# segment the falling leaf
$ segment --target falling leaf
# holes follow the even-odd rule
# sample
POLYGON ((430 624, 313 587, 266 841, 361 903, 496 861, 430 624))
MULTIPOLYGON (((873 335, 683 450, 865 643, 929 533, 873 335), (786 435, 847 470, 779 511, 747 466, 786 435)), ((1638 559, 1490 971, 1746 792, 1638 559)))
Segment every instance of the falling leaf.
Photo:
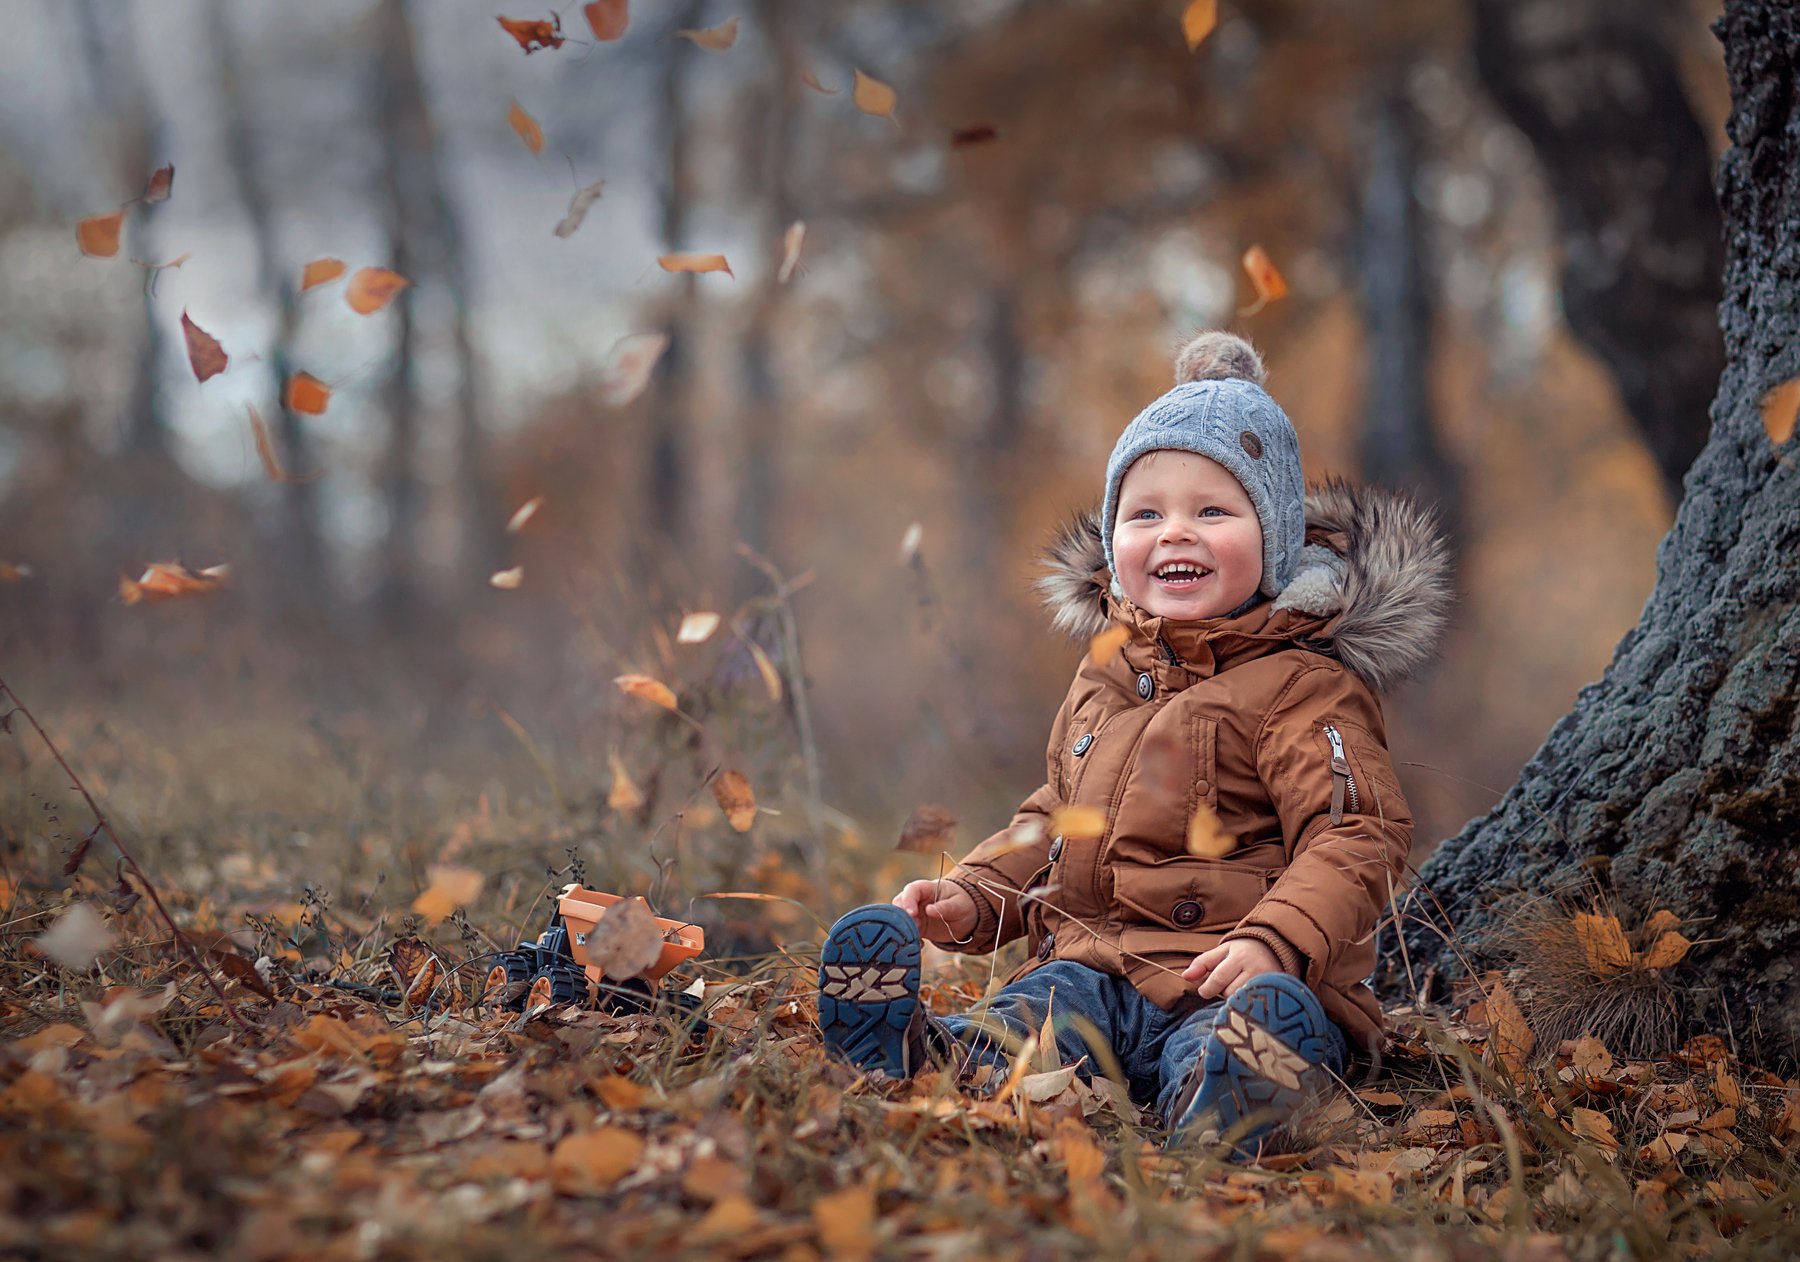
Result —
POLYGON ((363 315, 375 313, 388 305, 395 295, 410 285, 411 281, 395 272, 383 268, 363 267, 353 275, 345 291, 346 301, 352 310, 363 315))
POLYGON ((969 127, 953 129, 951 136, 951 144, 953 148, 963 148, 991 142, 997 140, 1000 134, 999 129, 992 125, 983 124, 969 127))
POLYGON ((120 579, 120 595, 123 603, 133 605, 143 601, 157 601, 212 592, 229 581, 229 566, 217 565, 197 572, 178 562, 151 563, 139 580, 120 579))
POLYGON ((290 480, 275 450, 272 439, 265 424, 254 406, 247 405, 250 420, 259 457, 268 476, 273 482, 284 483, 290 480))
POLYGON ((1189 854, 1204 858, 1213 859, 1222 858, 1238 847, 1236 838, 1224 830, 1220 817, 1206 802, 1200 801, 1189 822, 1186 839, 1186 847, 1189 854))
POLYGON ((1674 966, 1684 958, 1693 943, 1677 930, 1669 930, 1661 934, 1644 954, 1642 962, 1649 968, 1664 969, 1674 966))
POLYGON ((786 229, 783 239, 783 258, 777 274, 777 283, 784 285, 788 283, 800 260, 806 229, 804 222, 797 220, 786 229))
POLYGON ((683 644, 694 644, 703 643, 713 635, 720 623, 720 615, 715 612, 696 612, 685 615, 677 631, 677 642, 683 644))
POLYGON ((864 113, 881 117, 892 117, 897 103, 896 94, 893 87, 856 69, 852 95, 854 105, 864 113))
POLYGON ((583 6, 582 12, 597 40, 612 41, 621 38, 626 32, 628 24, 628 0, 595 0, 583 6))
POLYGON ((818 92, 828 95, 835 95, 839 89, 826 86, 812 70, 805 70, 800 73, 799 78, 804 85, 818 92))
POLYGON ((630 334, 615 344, 609 353, 607 363, 602 372, 600 391, 602 402, 611 407, 623 407, 638 398, 647 387, 654 369, 669 344, 667 335, 660 333, 630 334))
POLYGON ((66 911, 42 934, 34 939, 37 950, 63 967, 78 971, 87 971, 98 954, 113 942, 114 936, 110 928, 88 902, 77 902, 66 911))
POLYGON ((671 711, 677 710, 677 702, 674 693, 663 683, 647 675, 631 673, 616 677, 613 682, 624 692, 671 711))
POLYGON ((1630 968, 1633 962, 1633 955, 1617 916, 1610 915, 1578 913, 1574 916, 1574 931, 1590 967, 1598 975, 1605 976, 1630 968))
POLYGON ((1487 997, 1490 1028, 1490 1047, 1498 1064, 1502 1065, 1516 1080, 1522 1077, 1528 1056, 1535 1045, 1535 1037, 1511 993, 1503 983, 1496 983, 1487 997))
POLYGON ((537 121, 514 100, 510 106, 508 118, 510 125, 534 154, 542 151, 544 143, 542 130, 537 121))
POLYGON ((176 172, 172 163, 155 170, 148 180, 139 200, 146 205, 156 204, 168 200, 172 192, 172 183, 176 172))
POLYGON ((516 510, 509 520, 505 528, 508 533, 517 533, 534 517, 544 500, 544 496, 540 495, 527 501, 516 510))
POLYGON ((0 582, 18 582, 32 577, 33 573, 29 565, 0 562, 0 582))
POLYGON ((498 589, 507 590, 515 590, 521 586, 523 578, 523 567, 519 566, 493 573, 489 578, 490 585, 498 589))
POLYGON ((1258 244, 1250 246, 1243 255, 1242 264, 1257 294, 1257 302, 1241 313, 1245 315, 1255 314, 1270 302, 1285 296, 1288 292, 1287 283, 1262 246, 1258 244))
POLYGON ((113 257, 119 250, 124 211, 122 209, 109 214, 90 216, 79 221, 77 227, 78 246, 83 254, 92 257, 113 257))
POLYGON ((731 827, 739 833, 747 832, 753 825, 757 812, 755 797, 747 777, 738 770, 726 770, 714 777, 711 784, 712 792, 731 827))
POLYGON ((698 46, 708 51, 721 52, 729 49, 736 43, 741 19, 733 17, 716 27, 701 29, 681 29, 676 32, 676 36, 688 39, 698 46))
POLYGON ((1085 805, 1064 805, 1051 813, 1050 826, 1052 832, 1070 840, 1091 840, 1104 836, 1107 828, 1107 817, 1101 809, 1085 805))
POLYGON ((637 1132, 616 1126, 604 1125, 593 1129, 577 1129, 557 1143, 550 1156, 550 1180, 557 1192, 574 1196, 598 1194, 605 1191, 626 1174, 636 1169, 643 1155, 646 1141, 637 1132))
POLYGON ((658 261, 663 270, 678 273, 695 273, 722 272, 735 278, 724 254, 712 254, 684 252, 659 256, 658 261))
POLYGON ((915 808, 904 823, 897 848, 900 852, 927 854, 935 854, 952 848, 957 820, 951 812, 939 805, 927 803, 915 808))
POLYGON ((608 808, 621 811, 637 810, 645 801, 642 794, 630 777, 617 751, 609 751, 609 765, 614 779, 608 797, 608 808))
POLYGON ((184 310, 181 316, 181 324, 192 369, 198 381, 203 382, 225 371, 229 358, 219 341, 201 329, 192 321, 184 310))
POLYGON ((553 230, 555 236, 566 239, 579 229, 590 207, 601 195, 605 181, 601 179, 576 190, 572 196, 566 214, 553 230))
POLYGON ((899 560, 902 565, 910 565, 916 562, 920 554, 923 531, 922 523, 914 522, 909 525, 904 534, 900 545, 899 560))
POLYGON ((866 1259, 875 1253, 876 1190, 872 1183, 861 1183, 815 1198, 811 1208, 815 1230, 824 1255, 833 1259, 866 1259))
POLYGON ((1002 839, 992 842, 986 853, 992 858, 1040 845, 1046 837, 1045 824, 1042 817, 1029 819, 1007 830, 1002 839))
POLYGON ((1771 443, 1776 446, 1784 445, 1793 437, 1800 414, 1800 378, 1795 378, 1769 391, 1761 401, 1761 416, 1771 443))
POLYGON ((1089 660, 1095 667, 1102 667, 1108 664, 1130 638, 1130 628, 1123 624, 1115 624, 1091 638, 1089 649, 1089 660))
POLYGON ((302 275, 301 292, 336 279, 346 273, 347 267, 343 261, 330 257, 322 257, 309 262, 304 266, 302 275))
POLYGON ((554 16, 549 19, 525 20, 497 17, 497 21, 507 33, 515 39, 526 54, 542 49, 556 49, 566 42, 560 31, 560 19, 554 16))
POLYGON ((290 377, 286 386, 284 398, 285 406, 292 412, 313 415, 323 414, 328 406, 332 392, 330 387, 312 375, 302 371, 290 377))
POLYGON ((782 700, 783 690, 781 675, 764 649, 754 641, 748 641, 749 651, 762 679, 767 696, 772 703, 778 703, 782 700))
POLYGON ((430 886, 412 902, 412 909, 423 917, 427 925, 435 925, 456 910, 473 901, 479 895, 486 878, 479 872, 465 867, 441 866, 432 868, 430 886))
POLYGON ((626 898, 608 907, 588 936, 586 947, 589 962, 612 981, 624 981, 641 975, 660 959, 665 939, 662 929, 642 898, 626 898))
POLYGON ((1217 0, 1190 0, 1183 13, 1181 21, 1183 35, 1190 52, 1196 50, 1214 30, 1217 20, 1217 0))

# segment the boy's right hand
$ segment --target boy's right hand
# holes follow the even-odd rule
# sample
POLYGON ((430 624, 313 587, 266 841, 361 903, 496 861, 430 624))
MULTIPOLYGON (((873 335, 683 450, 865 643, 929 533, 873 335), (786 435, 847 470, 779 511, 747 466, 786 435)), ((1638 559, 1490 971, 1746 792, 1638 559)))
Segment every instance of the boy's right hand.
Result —
POLYGON ((910 881, 891 901, 911 916, 924 937, 933 941, 959 944, 967 942, 978 921, 978 913, 972 897, 959 885, 946 879, 910 881))

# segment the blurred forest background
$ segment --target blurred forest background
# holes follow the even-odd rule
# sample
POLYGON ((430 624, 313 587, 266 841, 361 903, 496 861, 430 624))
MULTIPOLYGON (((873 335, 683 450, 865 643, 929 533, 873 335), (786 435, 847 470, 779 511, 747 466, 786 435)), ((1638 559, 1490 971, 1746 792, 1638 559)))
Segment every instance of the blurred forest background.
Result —
MULTIPOLYGON (((1190 52, 1177 0, 910 0, 909 4, 637 0, 622 39, 594 41, 577 4, 560 13, 568 44, 526 54, 486 6, 459 0, 322 0, 276 7, 203 0, 3 0, 0 117, 0 667, 105 790, 114 763, 153 763, 160 791, 114 802, 123 825, 171 838, 224 825, 291 873, 309 838, 274 827, 284 805, 347 779, 425 786, 361 828, 404 834, 471 812, 529 868, 542 834, 490 823, 531 802, 562 820, 559 839, 654 873, 641 844, 685 805, 688 827, 723 829, 701 785, 721 762, 744 769, 765 809, 753 847, 722 851, 713 889, 795 849, 820 861, 886 848, 916 805, 940 802, 962 820, 958 849, 997 829, 1041 778, 1044 735, 1079 649, 1053 636, 1030 588, 1038 547, 1060 518, 1093 502, 1117 430, 1170 382, 1172 348, 1201 326, 1250 335, 1300 432, 1308 470, 1410 487, 1440 506, 1459 543, 1461 603, 1449 649, 1431 675, 1389 701, 1390 739, 1418 820, 1419 853, 1492 804, 1637 616, 1723 361, 1714 316, 1721 253, 1710 176, 1728 103, 1710 3, 1642 3, 1601 62, 1627 112, 1581 143, 1591 119, 1536 112, 1559 52, 1604 5, 1520 5, 1539 25, 1521 34, 1493 1, 1237 0, 1190 52), (413 283, 383 312, 355 315, 334 284, 299 293, 301 267, 321 255, 396 270, 413 283), (174 561, 232 567, 230 585, 201 597, 126 605, 119 579, 174 561), (167 202, 131 208, 117 258, 82 258, 74 223, 127 201, 165 163, 178 173, 167 202), (603 401, 618 340, 648 331, 671 338, 646 392, 619 408, 603 401), (707 735, 612 686, 630 671, 665 679, 707 735), (183 347, 183 311, 230 353, 228 371, 199 384, 183 347), (1257 310, 1241 256, 1263 246, 1292 291, 1257 310), (285 411, 280 383, 304 370, 334 389, 323 415, 285 411), (723 252, 734 273, 668 274, 656 260, 671 251, 723 252), (855 107, 855 71, 895 89, 891 118, 855 107), (674 628, 694 610, 727 616, 705 644, 677 644, 674 628), (579 186, 606 182, 578 231, 553 234, 579 186), (288 482, 264 470, 248 407, 268 421, 288 482), (1628 209, 1607 198, 1621 152, 1640 159, 1628 209), (721 52, 674 34, 734 20, 738 38, 721 52), (543 127, 535 154, 507 121, 514 102, 543 127), (805 223, 801 265, 781 284, 785 235, 805 223)), ((856 870, 872 887, 928 863, 906 856, 856 870)), ((446 835, 405 838, 435 855, 446 835)))

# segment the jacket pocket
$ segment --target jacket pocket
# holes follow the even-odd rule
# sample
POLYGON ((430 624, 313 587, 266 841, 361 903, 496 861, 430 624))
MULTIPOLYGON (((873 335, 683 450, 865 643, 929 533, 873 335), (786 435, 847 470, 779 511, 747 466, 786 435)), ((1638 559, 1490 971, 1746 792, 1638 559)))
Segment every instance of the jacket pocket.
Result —
POLYGON ((1177 931, 1218 931, 1233 928, 1257 905, 1283 869, 1281 846, 1255 846, 1228 860, 1210 860, 1182 855, 1151 864, 1123 863, 1114 866, 1114 898, 1127 914, 1120 917, 1124 923, 1132 919, 1177 931))

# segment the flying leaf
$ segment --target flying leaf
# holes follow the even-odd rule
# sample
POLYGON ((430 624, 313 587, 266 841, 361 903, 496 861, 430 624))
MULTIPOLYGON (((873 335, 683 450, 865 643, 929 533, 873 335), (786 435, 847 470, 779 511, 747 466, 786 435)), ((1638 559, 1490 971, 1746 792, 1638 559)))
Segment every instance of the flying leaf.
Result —
POLYGON ((326 283, 343 275, 347 269, 346 264, 341 260, 330 257, 321 257, 304 265, 300 290, 304 292, 318 285, 326 283))
POLYGON ((120 595, 123 603, 133 605, 143 601, 152 602, 212 592, 223 586, 229 579, 229 565, 217 565, 197 572, 178 562, 151 563, 139 580, 120 579, 120 595))
POLYGON ((1089 659, 1092 664, 1098 667, 1106 666, 1130 638, 1130 628, 1123 624, 1115 624, 1091 638, 1089 649, 1089 659))
POLYGON ((113 942, 114 936, 110 928, 89 903, 77 902, 56 920, 47 931, 33 940, 37 949, 46 956, 66 968, 83 972, 91 966, 96 956, 113 942))
POLYGON ((963 148, 995 141, 1000 135, 999 129, 992 125, 983 124, 968 127, 953 129, 951 136, 951 144, 953 148, 963 148))
POLYGON ((294 374, 287 382, 284 397, 285 406, 292 412, 319 416, 325 412, 332 394, 331 388, 312 375, 302 371, 294 374))
POLYGON ((1054 810, 1051 815, 1050 827, 1052 832, 1071 840, 1092 840, 1104 836, 1107 828, 1107 817, 1103 811, 1095 807, 1084 805, 1065 805, 1054 810))
POLYGON ((172 184, 175 173, 173 163, 155 170, 148 180, 139 200, 146 205, 155 204, 168 200, 172 192, 172 184))
POLYGON ((799 263, 806 231, 804 221, 796 221, 785 230, 783 241, 783 258, 777 274, 777 284, 787 284, 799 263))
POLYGON ((1242 257, 1242 264, 1258 296, 1257 302, 1240 313, 1246 315, 1255 314, 1270 302, 1285 296, 1288 292, 1287 282, 1273 263, 1264 247, 1259 244, 1248 248, 1242 257))
POLYGON ((1693 943, 1676 930, 1668 930, 1660 935, 1644 954, 1643 962, 1648 968, 1661 969, 1672 967, 1684 958, 1693 943))
POLYGON ((122 209, 109 214, 90 216, 79 221, 77 225, 77 236, 79 248, 83 254, 92 257, 114 257, 119 249, 124 213, 122 209))
POLYGON ((601 179, 576 190, 572 196, 566 214, 553 230, 555 236, 566 239, 579 229, 590 207, 601 195, 605 181, 601 179))
POLYGON ((602 372, 600 391, 602 402, 611 407, 623 407, 638 398, 647 387, 654 368, 669 344, 667 335, 660 333, 630 334, 615 344, 609 353, 607 363, 602 372))
POLYGON ((33 577, 33 572, 28 565, 0 562, 0 582, 18 582, 33 577))
POLYGON ((914 564, 919 557, 923 533, 922 522, 912 522, 904 532, 899 551, 899 562, 904 565, 914 564))
POLYGON ((818 92, 828 95, 835 95, 839 90, 825 85, 812 70, 805 70, 800 73, 800 80, 806 86, 818 92))
POLYGON ((1765 395, 1761 404, 1761 416, 1771 443, 1776 446, 1784 445, 1793 437, 1800 414, 1800 378, 1796 378, 1774 388, 1765 395))
POLYGON ((677 643, 694 644, 703 643, 713 635, 720 623, 720 615, 715 612, 695 612, 684 616, 677 633, 677 643))
POLYGON ((1190 0, 1183 13, 1181 21, 1183 35, 1190 52, 1196 50, 1214 30, 1217 20, 1217 0, 1190 0))
POLYGON ((628 24, 628 0, 595 0, 584 5, 582 11, 596 39, 603 41, 612 41, 621 38, 626 32, 628 24))
POLYGON ((1198 857, 1213 859, 1221 858, 1230 853, 1238 846, 1236 838, 1224 830, 1220 817, 1206 802, 1200 801, 1189 822, 1186 839, 1187 852, 1198 857))
POLYGON ((413 901, 412 909, 424 918, 427 925, 435 925, 457 909, 473 901, 479 894, 486 880, 480 872, 464 867, 444 866, 432 868, 430 886, 413 901))
POLYGON ((229 358, 219 341, 201 329, 192 321, 184 310, 181 316, 181 323, 191 367, 198 381, 203 382, 225 371, 229 358))
POLYGON ((490 585, 498 589, 507 590, 517 589, 522 584, 523 574, 523 567, 515 567, 493 573, 489 578, 490 585))
POLYGON ((609 751, 609 764, 613 777, 613 782, 608 795, 608 806, 612 809, 622 811, 634 810, 642 806, 645 798, 630 777, 617 751, 609 751))
POLYGON ((556 49, 566 42, 560 31, 560 19, 554 16, 550 19, 526 20, 497 17, 497 21, 507 33, 515 39, 526 54, 542 49, 556 49))
POLYGON ((395 295, 412 283, 408 279, 393 271, 374 267, 363 267, 353 275, 345 291, 346 301, 352 310, 361 315, 373 314, 388 305, 395 295))
POLYGON ((695 273, 722 272, 735 278, 724 254, 688 253, 684 252, 659 256, 658 262, 664 271, 679 273, 695 273))
POLYGON ((247 405, 258 454, 266 473, 271 480, 281 484, 290 480, 276 452, 269 432, 254 405, 247 405))
POLYGON ((747 641, 749 651, 762 679, 767 696, 772 703, 778 703, 782 700, 783 690, 781 675, 764 649, 754 641, 747 641))
POLYGON ((534 516, 543 503, 544 497, 540 495, 527 501, 516 510, 509 520, 505 528, 508 533, 518 533, 534 516))
POLYGON ((637 1132, 617 1126, 605 1125, 592 1129, 577 1129, 558 1142, 550 1155, 550 1182, 556 1192, 572 1196, 594 1195, 604 1192, 625 1175, 636 1169, 643 1155, 646 1141, 637 1132))
POLYGON ((741 19, 733 17, 715 27, 703 29, 681 29, 676 32, 676 36, 688 39, 698 46, 709 51, 720 52, 730 49, 736 43, 741 19))
POLYGON ((663 683, 647 675, 632 673, 616 677, 613 682, 621 691, 649 702, 662 708, 672 711, 677 710, 677 702, 674 693, 663 683))
POLYGON ((1535 1044, 1535 1036, 1513 996, 1503 983, 1496 983, 1487 998, 1490 1027, 1490 1048, 1497 1063, 1503 1066, 1517 1080, 1523 1075, 1527 1058, 1535 1044))
POLYGON ((1590 967, 1597 975, 1606 976, 1630 968, 1633 962, 1633 954, 1617 917, 1609 915, 1578 913, 1574 916, 1574 931, 1590 967))
POLYGON ((508 118, 510 125, 534 154, 542 151, 544 144, 544 138, 541 127, 533 117, 514 100, 510 106, 508 118))
POLYGON ((711 784, 713 794, 731 827, 739 833, 747 832, 753 824, 757 813, 756 802, 752 788, 746 776, 738 770, 726 770, 715 776, 711 784))
POLYGON ((942 806, 928 803, 915 808, 904 823, 897 848, 900 852, 927 854, 934 854, 951 849, 957 821, 955 816, 942 806))
POLYGON ((864 113, 881 117, 892 117, 897 103, 895 90, 884 82, 855 70, 852 96, 854 105, 864 113))
POLYGON ((663 931, 641 897, 626 898, 606 908, 586 944, 588 961, 612 981, 624 981, 642 974, 659 960, 664 942, 663 931))

